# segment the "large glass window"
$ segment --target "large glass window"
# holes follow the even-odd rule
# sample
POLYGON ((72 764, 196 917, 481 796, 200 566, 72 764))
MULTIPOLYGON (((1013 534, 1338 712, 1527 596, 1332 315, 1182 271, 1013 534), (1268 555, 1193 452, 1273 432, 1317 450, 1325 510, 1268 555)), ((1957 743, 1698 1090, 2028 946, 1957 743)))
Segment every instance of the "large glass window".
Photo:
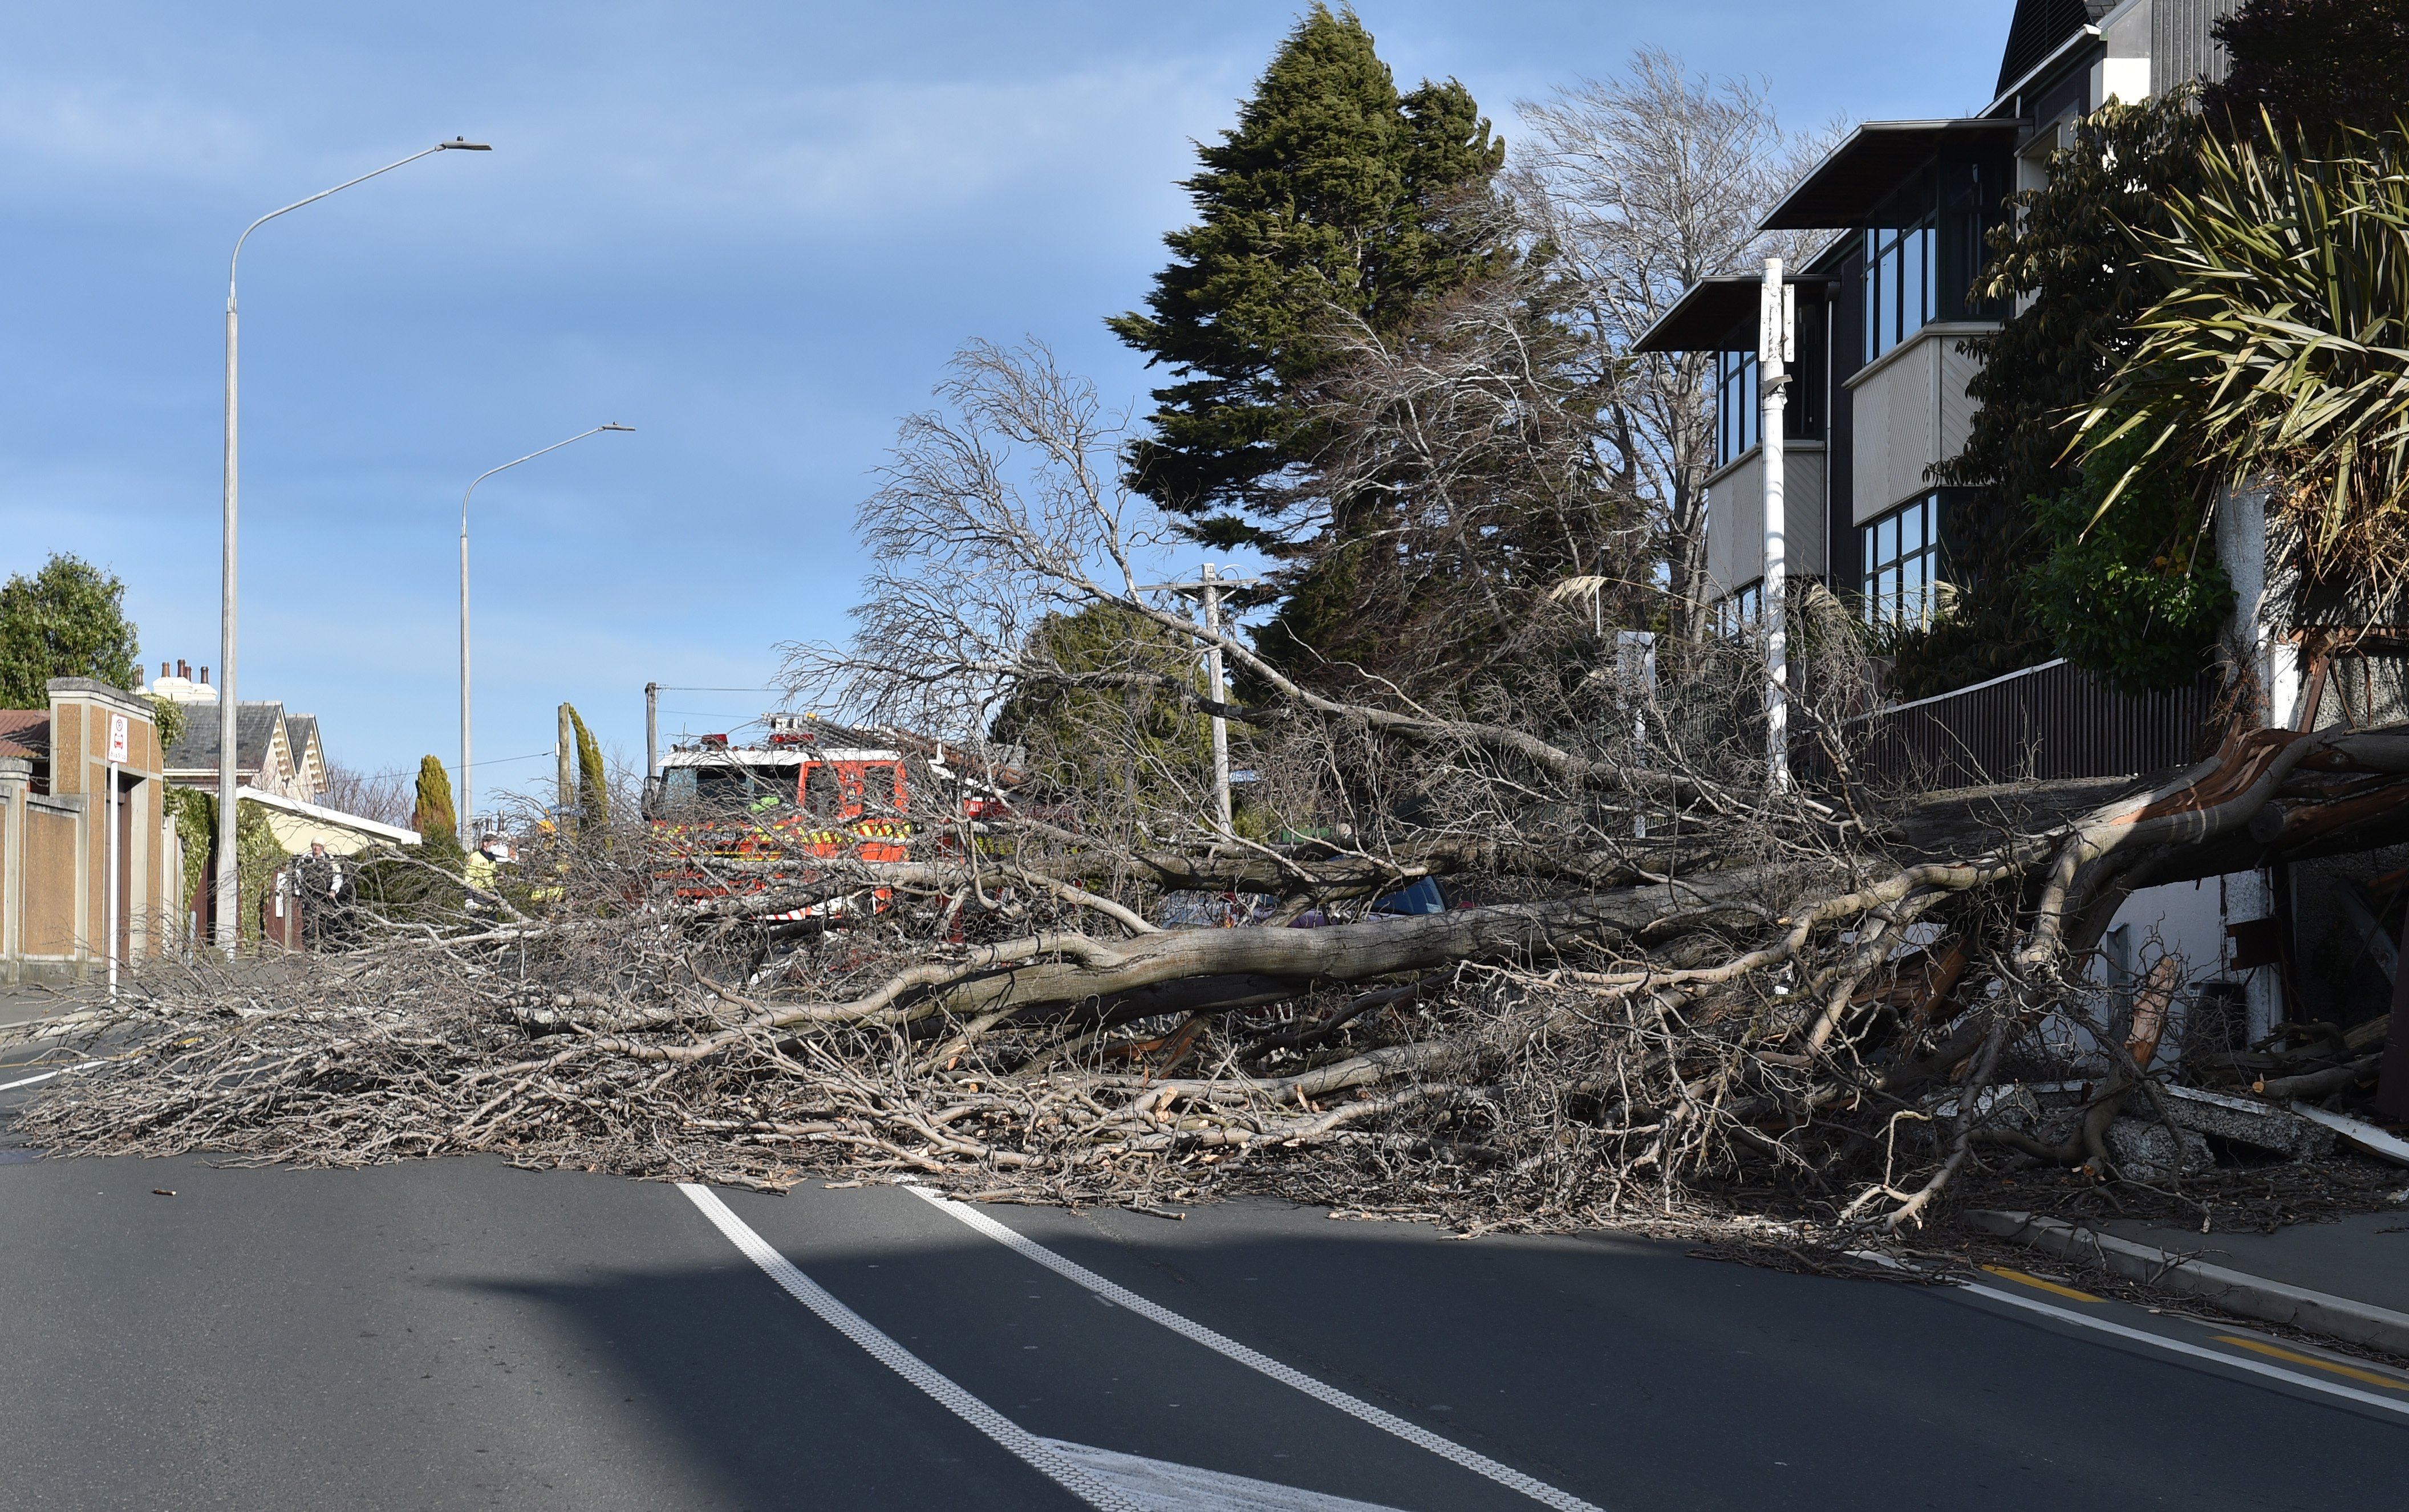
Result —
POLYGON ((1716 466, 1731 463, 1757 444, 1760 438, 1762 413, 1759 390, 1757 359, 1753 353, 1727 352, 1717 353, 1717 402, 1718 408, 1716 466))
POLYGON ((1911 502, 1861 526, 1862 592, 1864 615, 1868 624, 1928 626, 1936 610, 1942 566, 1940 536, 1941 499, 1937 493, 1911 502))
POLYGON ((1763 580, 1759 579, 1715 601, 1711 610, 1714 633, 1726 639, 1736 640, 1753 631, 1762 617, 1763 598, 1763 580))
POLYGON ((1864 358, 1869 363, 1918 331, 1935 317, 1936 258, 1935 217, 1928 214, 1911 226, 1871 229, 1867 234, 1867 257, 1861 273, 1865 327, 1864 358))

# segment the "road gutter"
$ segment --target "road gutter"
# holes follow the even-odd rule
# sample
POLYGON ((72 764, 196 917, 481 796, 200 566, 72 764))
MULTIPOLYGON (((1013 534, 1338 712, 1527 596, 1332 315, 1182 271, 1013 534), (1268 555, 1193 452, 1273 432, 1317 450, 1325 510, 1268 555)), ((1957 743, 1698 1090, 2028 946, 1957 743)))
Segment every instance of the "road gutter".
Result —
POLYGON ((2305 1289, 2192 1259, 2096 1230, 2029 1213, 1975 1210, 1962 1216, 1970 1227, 2042 1251, 2098 1263, 2114 1274, 2163 1289, 2195 1294, 2231 1313, 2290 1326, 2409 1357, 2409 1316, 2362 1302, 2305 1289))

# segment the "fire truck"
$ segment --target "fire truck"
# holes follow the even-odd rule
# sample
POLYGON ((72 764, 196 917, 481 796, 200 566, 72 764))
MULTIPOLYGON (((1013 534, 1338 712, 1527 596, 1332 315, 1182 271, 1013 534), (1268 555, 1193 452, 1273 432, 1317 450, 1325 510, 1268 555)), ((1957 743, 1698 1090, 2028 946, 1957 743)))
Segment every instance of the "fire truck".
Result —
MULTIPOLYGON (((945 792, 918 794, 918 815, 950 812, 974 832, 981 818, 1002 809, 1010 770, 969 772, 961 747, 890 730, 859 730, 802 715, 771 714, 757 743, 739 743, 728 734, 707 734, 665 755, 660 774, 647 783, 643 812, 660 852, 656 888, 681 899, 697 900, 768 890, 778 884, 811 879, 816 861, 901 862, 908 857, 914 830, 915 782, 939 784, 945 792), (748 863, 740 867, 715 867, 714 861, 748 863)), ((765 917, 831 920, 864 907, 875 911, 890 900, 887 888, 765 917)), ((941 844, 959 844, 958 834, 937 836, 941 844)))

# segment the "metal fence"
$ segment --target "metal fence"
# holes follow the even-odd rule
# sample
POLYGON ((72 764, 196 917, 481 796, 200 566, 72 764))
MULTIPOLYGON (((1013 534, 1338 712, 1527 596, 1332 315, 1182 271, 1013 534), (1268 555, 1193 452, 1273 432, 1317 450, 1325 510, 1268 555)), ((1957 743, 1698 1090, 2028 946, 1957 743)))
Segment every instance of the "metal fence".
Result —
POLYGON ((1926 789, 1969 786, 2017 780, 2116 776, 2148 771, 2194 760, 2217 692, 2213 678, 2171 693, 2128 696, 2059 659, 1954 692, 1895 706, 1850 720, 1841 727, 1851 761, 1862 773, 1926 789))

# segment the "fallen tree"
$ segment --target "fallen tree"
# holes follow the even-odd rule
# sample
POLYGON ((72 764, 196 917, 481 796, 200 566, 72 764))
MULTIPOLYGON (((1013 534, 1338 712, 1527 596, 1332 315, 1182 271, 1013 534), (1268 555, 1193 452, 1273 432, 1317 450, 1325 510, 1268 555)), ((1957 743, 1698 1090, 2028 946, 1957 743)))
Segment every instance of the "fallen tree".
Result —
MULTIPOLYGON (((440 883, 368 903, 356 949, 249 967, 147 972, 109 1025, 130 1048, 49 1088, 23 1118, 28 1137, 59 1153, 189 1151, 341 1165, 450 1152, 781 1188, 814 1173, 920 1172, 973 1192, 1149 1203, 1241 1188, 1493 1228, 1691 1217, 1771 1197, 1844 1234, 1916 1223, 1971 1159, 2040 1159, 2119 1174, 2105 1130, 2159 1098, 2133 1044, 2167 1033, 2168 1001, 2094 989, 2081 965, 2131 888, 2409 838, 2409 731, 2233 730, 2194 766, 2133 781, 2013 784, 1936 795, 1887 789, 1853 767, 1844 720, 1864 686, 1843 627, 1808 606, 1796 782, 1768 784, 1747 647, 1690 648, 1660 686, 1624 675, 1608 631, 1572 610, 1533 611, 1523 645, 1479 678, 1453 668, 1431 688, 1306 687, 1219 636, 1242 688, 1227 697, 1160 654, 1161 636, 1209 640, 1151 579, 1090 400, 1041 360, 989 352, 968 358, 949 417, 918 421, 866 523, 881 565, 851 645, 797 649, 793 675, 878 722, 985 733, 998 706, 1028 688, 1103 689, 1071 735, 1027 724, 1020 753, 959 742, 946 768, 910 742, 908 802, 881 814, 876 849, 799 851, 764 820, 756 844, 712 847, 636 823, 530 844, 518 880, 489 895, 440 883), (1102 604, 1148 631, 1125 658, 1051 659, 1034 624, 1102 604), (1217 818, 1208 746, 1147 734, 1218 714, 1256 776, 1227 828, 1217 818), (2083 1083, 2082 1104, 2052 1138, 2001 1124, 1993 1087, 2044 1077, 2083 1083), (1039 458, 1026 496, 998 460, 1008 445, 1039 458), (1444 884, 1443 911, 1396 913, 1426 878, 1444 884), (1010 800, 966 807, 966 781, 1010 800)), ((2362 1075, 2365 1051, 2336 1040, 2230 1073, 2289 1088, 2362 1075)))

